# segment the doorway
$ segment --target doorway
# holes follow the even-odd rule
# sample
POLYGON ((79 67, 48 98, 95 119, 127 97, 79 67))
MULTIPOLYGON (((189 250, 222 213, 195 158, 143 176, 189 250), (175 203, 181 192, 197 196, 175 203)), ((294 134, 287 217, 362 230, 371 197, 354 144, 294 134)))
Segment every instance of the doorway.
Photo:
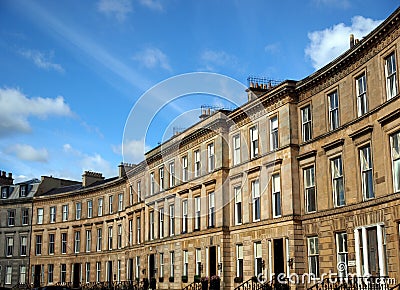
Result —
POLYGON ((273 242, 273 251, 274 259, 273 257, 274 265, 274 274, 275 278, 277 278, 279 274, 283 273, 284 274, 285 273, 284 268, 285 270, 284 257, 284 252, 283 239, 274 239, 273 242))
POLYGON ((376 226, 371 228, 367 228, 367 238, 368 258, 369 274, 373 275, 374 276, 378 276, 379 274, 379 262, 378 251, 377 234, 377 230, 376 226))
POLYGON ((33 287, 40 287, 41 268, 41 265, 35 265, 34 268, 34 283, 33 287))
POLYGON ((217 259, 216 250, 216 246, 213 246, 209 248, 209 277, 216 276, 217 272, 217 259))
POLYGON ((81 264, 79 263, 74 263, 73 266, 73 286, 71 287, 75 288, 79 288, 80 284, 80 278, 81 268, 81 264))
POLYGON ((150 279, 153 278, 155 278, 156 271, 155 266, 155 256, 154 254, 150 254, 149 257, 149 273, 150 279))

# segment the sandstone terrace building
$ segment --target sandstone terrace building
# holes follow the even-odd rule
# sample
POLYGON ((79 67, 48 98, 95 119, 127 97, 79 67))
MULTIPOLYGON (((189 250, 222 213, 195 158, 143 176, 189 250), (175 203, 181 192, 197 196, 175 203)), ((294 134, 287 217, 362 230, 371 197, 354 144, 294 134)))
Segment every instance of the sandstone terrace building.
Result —
MULTIPOLYGON (((273 87, 262 84, 249 83, 248 102, 233 111, 218 111, 203 118, 200 122, 146 153, 144 161, 137 165, 120 165, 120 176, 105 180, 99 173, 85 172, 82 185, 55 188, 36 195, 33 204, 30 282, 46 284, 72 281, 89 282, 156 278, 158 289, 181 289, 194 280, 194 276, 220 276, 223 289, 231 289, 262 272, 269 279, 279 273, 312 273, 319 276, 330 271, 337 272, 337 263, 344 263, 342 275, 350 274, 400 277, 399 252, 400 192, 400 109, 398 76, 400 8, 361 41, 351 40, 350 49, 320 70, 300 81, 285 81, 273 87)), ((306 283, 298 288, 312 286, 306 283)))

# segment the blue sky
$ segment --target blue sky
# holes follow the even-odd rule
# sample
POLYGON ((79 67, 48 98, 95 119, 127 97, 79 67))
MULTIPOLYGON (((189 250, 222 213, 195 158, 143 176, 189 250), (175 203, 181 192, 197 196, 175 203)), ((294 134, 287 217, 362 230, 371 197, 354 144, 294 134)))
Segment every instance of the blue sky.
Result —
MULTIPOLYGON (((178 75, 195 72, 209 72, 225 75, 245 85, 248 75, 260 76, 278 80, 291 79, 300 80, 332 60, 348 48, 349 34, 353 33, 360 39, 398 8, 398 1, 344 0, 272 1, 213 1, 155 0, 39 1, 1 0, 0 8, 0 170, 11 171, 18 181, 43 175, 80 179, 83 170, 98 171, 109 177, 117 174, 117 166, 122 161, 121 146, 125 124, 136 101, 160 82, 178 75)), ((213 104, 232 105, 212 96, 197 94, 164 107, 154 116, 145 136, 141 133, 131 136, 126 145, 132 153, 126 161, 137 162, 141 160, 143 151, 153 147, 159 142, 168 138, 172 127, 189 127, 194 121, 201 104, 213 104)), ((238 98, 237 104, 246 102, 246 95, 244 91, 238 98)), ((146 100, 152 105, 151 93, 146 100)))

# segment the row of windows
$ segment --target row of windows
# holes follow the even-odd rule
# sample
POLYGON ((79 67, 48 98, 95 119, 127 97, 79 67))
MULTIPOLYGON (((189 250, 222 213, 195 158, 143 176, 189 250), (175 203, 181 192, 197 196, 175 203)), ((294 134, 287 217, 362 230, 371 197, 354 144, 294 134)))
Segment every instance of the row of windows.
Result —
MULTIPOLYGON (((74 243, 72 249, 68 245, 68 233, 61 233, 60 248, 60 254, 67 254, 68 249, 70 249, 75 253, 80 253, 82 250, 81 235, 81 231, 74 231, 74 243)), ((116 245, 113 244, 114 240, 113 238, 114 230, 113 226, 109 226, 107 229, 107 246, 107 250, 120 249, 123 247, 123 228, 121 223, 117 227, 117 236, 116 245)), ((95 250, 100 251, 104 250, 103 245, 103 228, 97 228, 96 233, 95 250)), ((92 230, 85 230, 85 247, 84 252, 91 252, 94 244, 92 242, 92 230)), ((55 247, 56 239, 54 233, 49 233, 48 236, 47 247, 48 245, 48 254, 51 255, 55 254, 55 247)), ((35 255, 42 255, 43 235, 35 235, 35 255)))
MULTIPOLYGON (((371 148, 370 144, 359 148, 359 161, 361 181, 361 188, 363 199, 367 200, 375 197, 373 177, 373 161, 371 148)), ((342 156, 338 155, 330 159, 332 190, 334 205, 336 207, 344 206, 346 203, 346 199, 344 181, 344 174, 342 156)), ((317 211, 316 203, 317 199, 316 194, 315 171, 315 165, 312 165, 303 169, 303 176, 306 213, 317 211)), ((394 192, 400 192, 400 131, 390 136, 390 145, 392 161, 393 184, 394 192)))
MULTIPOLYGON (((86 218, 92 218, 95 214, 98 216, 102 216, 103 214, 104 199, 102 197, 97 199, 97 213, 94 213, 93 204, 93 200, 88 200, 86 203, 86 207, 87 211, 86 218)), ((49 222, 53 223, 57 222, 57 206, 51 206, 49 209, 49 222)), ((80 220, 82 217, 82 202, 75 202, 75 220, 80 220)), ((61 217, 63 222, 68 221, 69 219, 69 205, 62 205, 62 215, 61 217)), ((44 220, 44 208, 37 208, 37 224, 43 224, 44 220)), ((108 214, 114 213, 114 195, 110 195, 108 198, 108 214)), ((118 211, 122 211, 124 209, 123 204, 123 193, 118 194, 118 211)))
MULTIPOLYGON (((388 100, 394 97, 398 94, 398 90, 396 66, 396 58, 394 53, 391 53, 385 60, 385 69, 387 96, 387 100, 388 100)), ((368 103, 367 82, 366 73, 363 73, 355 78, 356 97, 357 109, 357 117, 361 117, 369 111, 368 103)), ((328 126, 329 130, 334 130, 340 127, 340 109, 339 94, 337 90, 335 90, 327 95, 328 111, 328 126)), ((312 114, 311 105, 307 105, 300 109, 302 141, 306 142, 312 139, 312 114)))
MULTIPOLYGON (((167 185, 164 166, 158 167, 158 179, 156 182, 156 174, 154 171, 150 173, 149 178, 150 183, 149 186, 150 191, 150 195, 163 191, 167 188, 173 188, 176 184, 175 162, 173 161, 168 164, 168 172, 169 176, 167 185)), ((197 178, 202 174, 203 170, 202 171, 201 153, 200 149, 196 149, 193 153, 193 178, 197 178)), ((214 171, 215 167, 215 154, 214 143, 207 144, 207 172, 209 173, 214 171)), ((180 182, 187 182, 189 178, 188 156, 186 155, 181 157, 181 168, 182 170, 180 178, 180 182)), ((141 193, 141 184, 139 181, 137 184, 137 191, 138 201, 140 201, 141 193)), ((130 200, 130 204, 133 204, 133 190, 131 185, 130 190, 131 197, 130 200)))
MULTIPOLYGON (((3 199, 7 199, 10 195, 14 189, 12 186, 1 186, 1 198, 3 199)), ((28 185, 24 184, 26 185, 19 185, 19 197, 26 197, 28 193, 28 185)))
POLYGON ((22 208, 21 211, 21 215, 20 224, 17 224, 18 218, 17 220, 16 213, 16 209, 7 209, 7 226, 10 227, 22 225, 22 226, 30 224, 29 223, 29 209, 25 208, 22 208))
MULTIPOLYGON (((7 257, 11 257, 16 255, 15 251, 16 251, 14 244, 14 240, 15 240, 14 236, 6 236, 5 241, 5 256, 7 257)), ((27 256, 28 238, 29 237, 25 235, 21 235, 19 238, 19 256, 27 256)))
MULTIPOLYGON (((11 285, 16 283, 17 281, 13 281, 13 267, 10 265, 6 265, 5 268, 4 284, 7 285, 11 285)), ((27 282, 27 266, 25 265, 19 265, 18 270, 19 268, 19 272, 18 280, 19 283, 23 284, 27 282)), ((1 265, 0 267, 0 273, 1 271, 1 265)))

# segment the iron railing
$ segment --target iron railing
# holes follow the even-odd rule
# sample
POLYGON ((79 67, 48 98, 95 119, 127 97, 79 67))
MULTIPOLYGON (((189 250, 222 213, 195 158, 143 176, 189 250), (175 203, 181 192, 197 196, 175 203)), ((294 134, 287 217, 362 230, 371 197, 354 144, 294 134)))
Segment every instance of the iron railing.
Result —
MULTIPOLYGON (((385 276, 380 276, 358 277, 350 276, 348 277, 344 277, 326 278, 310 287, 306 290, 391 290, 390 285, 391 280, 385 276)), ((393 290, 400 290, 400 285, 393 286, 393 290)))

